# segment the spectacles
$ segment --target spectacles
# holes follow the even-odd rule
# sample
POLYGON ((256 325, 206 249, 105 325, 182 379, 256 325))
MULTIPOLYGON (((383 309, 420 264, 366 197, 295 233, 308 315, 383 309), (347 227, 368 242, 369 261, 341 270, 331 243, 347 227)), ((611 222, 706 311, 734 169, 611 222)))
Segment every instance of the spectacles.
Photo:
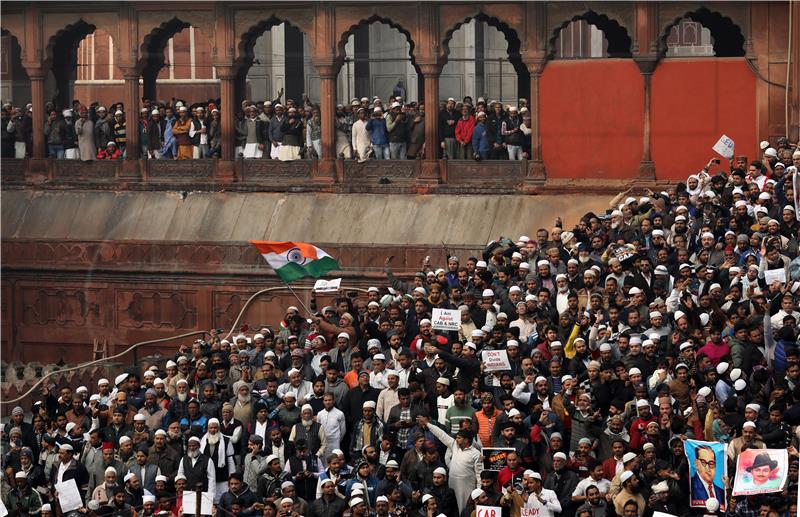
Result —
POLYGON ((716 467, 716 461, 713 460, 709 461, 704 460, 698 458, 698 460, 703 467, 707 469, 716 467))

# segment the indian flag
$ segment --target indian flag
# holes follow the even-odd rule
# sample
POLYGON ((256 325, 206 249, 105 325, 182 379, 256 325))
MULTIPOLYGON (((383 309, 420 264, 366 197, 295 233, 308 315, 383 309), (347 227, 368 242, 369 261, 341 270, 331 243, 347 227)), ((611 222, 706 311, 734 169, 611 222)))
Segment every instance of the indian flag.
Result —
POLYGON ((317 278, 332 270, 340 269, 338 262, 321 249, 311 244, 298 242, 250 241, 258 250, 284 283, 288 283, 301 278, 309 276, 317 278))

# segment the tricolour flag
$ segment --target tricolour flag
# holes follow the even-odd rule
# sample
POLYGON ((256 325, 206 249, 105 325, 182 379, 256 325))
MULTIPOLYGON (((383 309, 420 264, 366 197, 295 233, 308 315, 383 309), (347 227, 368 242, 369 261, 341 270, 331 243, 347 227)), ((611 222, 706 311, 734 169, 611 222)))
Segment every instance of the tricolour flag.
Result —
POLYGON ((317 278, 332 270, 340 269, 338 262, 321 249, 311 244, 296 242, 254 241, 250 241, 258 250, 284 283, 288 283, 301 278, 309 276, 317 278))

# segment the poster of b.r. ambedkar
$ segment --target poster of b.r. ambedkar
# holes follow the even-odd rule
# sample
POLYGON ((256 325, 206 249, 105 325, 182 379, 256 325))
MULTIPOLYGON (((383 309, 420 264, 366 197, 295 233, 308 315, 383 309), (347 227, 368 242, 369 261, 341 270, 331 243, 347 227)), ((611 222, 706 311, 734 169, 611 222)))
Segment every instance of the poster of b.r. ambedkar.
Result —
POLYGON ((781 492, 787 483, 788 473, 788 453, 786 449, 749 449, 741 452, 737 459, 736 476, 734 481, 733 496, 762 494, 766 493, 781 492))
POLYGON ((690 478, 690 507, 705 508, 707 500, 715 499, 719 502, 721 511, 725 511, 726 496, 725 498, 724 478, 726 474, 725 449, 724 444, 717 442, 708 442, 692 440, 684 440, 684 447, 688 462, 690 478))

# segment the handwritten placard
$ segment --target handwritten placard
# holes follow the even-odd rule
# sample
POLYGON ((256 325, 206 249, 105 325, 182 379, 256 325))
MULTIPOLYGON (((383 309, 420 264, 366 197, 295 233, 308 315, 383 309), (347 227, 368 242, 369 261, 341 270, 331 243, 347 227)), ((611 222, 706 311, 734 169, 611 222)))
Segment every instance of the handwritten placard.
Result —
POLYGON ((502 517, 502 508, 495 506, 490 506, 476 505, 475 517, 502 517))
POLYGON ((457 310, 442 309, 434 308, 432 312, 432 320, 431 318, 432 327, 437 330, 448 331, 458 331, 461 323, 461 312, 457 310))
POLYGON ((712 149, 719 154, 729 160, 734 157, 734 141, 729 137, 723 134, 720 138, 714 145, 712 149))
POLYGON ((63 482, 54 484, 57 492, 58 502, 62 512, 67 513, 82 507, 83 503, 78 488, 74 479, 70 479, 63 482))
POLYGON ((507 352, 506 350, 484 350, 482 353, 482 360, 484 364, 484 372, 502 371, 511 369, 510 363, 507 352))
POLYGON ((786 282, 785 269, 780 267, 779 269, 765 270, 765 281, 768 286, 777 281, 783 284, 786 282))

